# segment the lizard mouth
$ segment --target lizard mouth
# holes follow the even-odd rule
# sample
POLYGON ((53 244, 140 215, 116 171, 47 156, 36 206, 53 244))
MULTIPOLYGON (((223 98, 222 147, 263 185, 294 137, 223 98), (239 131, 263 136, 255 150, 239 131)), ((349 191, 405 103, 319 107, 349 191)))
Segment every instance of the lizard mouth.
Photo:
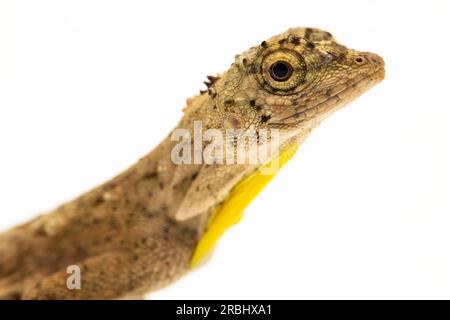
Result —
POLYGON ((340 88, 332 90, 333 93, 325 96, 321 99, 318 99, 318 102, 306 107, 298 108, 295 113, 291 114, 280 119, 272 119, 270 125, 273 126, 297 125, 301 122, 319 118, 325 118, 328 113, 341 108, 361 95, 366 91, 384 79, 385 74, 384 63, 368 75, 361 75, 349 81, 340 88))
MULTIPOLYGON (((362 76, 357 78, 352 81, 340 91, 337 92, 325 100, 319 103, 311 108, 316 108, 318 113, 323 113, 331 110, 340 108, 362 95, 366 91, 384 79, 385 73, 384 66, 381 66, 372 73, 371 74, 362 76)), ((313 118, 307 116, 306 119, 313 118)))

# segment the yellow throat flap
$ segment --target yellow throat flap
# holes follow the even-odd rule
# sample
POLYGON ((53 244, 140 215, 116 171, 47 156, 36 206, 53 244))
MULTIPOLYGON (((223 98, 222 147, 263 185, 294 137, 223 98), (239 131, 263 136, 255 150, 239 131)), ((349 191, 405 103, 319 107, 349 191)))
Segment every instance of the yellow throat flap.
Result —
POLYGON ((279 152, 278 156, 271 160, 243 179, 232 189, 229 195, 221 205, 214 209, 207 227, 207 229, 198 243, 190 262, 191 268, 195 267, 202 259, 214 246, 216 242, 228 228, 239 222, 243 215, 243 211, 247 206, 259 193, 278 172, 292 157, 298 148, 298 144, 292 143, 285 147, 279 152))

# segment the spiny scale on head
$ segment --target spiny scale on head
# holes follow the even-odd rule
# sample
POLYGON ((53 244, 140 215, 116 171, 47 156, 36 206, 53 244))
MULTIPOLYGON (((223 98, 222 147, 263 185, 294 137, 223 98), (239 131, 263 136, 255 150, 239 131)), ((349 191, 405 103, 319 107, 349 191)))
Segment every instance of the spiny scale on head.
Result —
POLYGON ((220 77, 208 75, 207 78, 209 80, 205 81, 204 80, 204 84, 208 87, 206 88, 210 88, 219 78, 220 77))
POLYGON ((212 90, 212 86, 221 78, 217 76, 208 75, 207 77, 207 81, 202 82, 206 85, 207 89, 208 90, 200 90, 200 95, 207 93, 211 96, 215 97, 215 92, 216 91, 212 90))

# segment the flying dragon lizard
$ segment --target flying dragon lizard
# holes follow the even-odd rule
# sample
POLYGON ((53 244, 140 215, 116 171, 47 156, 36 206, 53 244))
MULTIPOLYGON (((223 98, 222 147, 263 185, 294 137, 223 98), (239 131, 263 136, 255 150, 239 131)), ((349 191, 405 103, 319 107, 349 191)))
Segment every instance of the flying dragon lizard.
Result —
MULTIPOLYGON (((242 150, 270 145, 277 151, 259 162, 228 163, 216 158, 211 161, 176 162, 173 156, 194 149, 196 142, 182 143, 173 138, 176 129, 152 151, 127 170, 109 181, 48 213, 0 234, 0 299, 115 299, 139 296, 167 285, 179 278, 202 261, 225 230, 239 220, 245 207, 292 156, 302 142, 315 127, 331 114, 359 96, 384 78, 384 60, 374 53, 356 51, 339 44, 329 32, 313 28, 294 28, 269 39, 237 56, 227 71, 218 76, 208 76, 207 89, 189 100, 177 128, 185 128, 184 136, 195 136, 195 124, 200 123, 203 130, 218 130, 225 138, 217 147, 242 141, 243 135, 227 136, 229 130, 251 131, 255 133, 242 150), (81 278, 81 288, 69 289, 67 267, 78 266, 81 278), (267 132, 277 132, 276 139, 263 139, 267 132)), ((205 141, 200 141, 200 148, 207 147, 205 141)), ((217 154, 225 154, 216 148, 217 154)))

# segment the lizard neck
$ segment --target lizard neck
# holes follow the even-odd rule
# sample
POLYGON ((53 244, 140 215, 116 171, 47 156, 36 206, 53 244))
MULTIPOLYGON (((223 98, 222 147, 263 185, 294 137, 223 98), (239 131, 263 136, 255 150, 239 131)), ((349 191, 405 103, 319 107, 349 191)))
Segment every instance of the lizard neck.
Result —
POLYGON ((212 210, 206 230, 196 247, 190 263, 191 268, 197 266, 211 250, 217 241, 227 229, 240 221, 243 215, 243 211, 249 204, 264 188, 286 163, 290 160, 297 150, 300 141, 288 141, 280 150, 278 155, 240 181, 230 192, 224 202, 212 210))

